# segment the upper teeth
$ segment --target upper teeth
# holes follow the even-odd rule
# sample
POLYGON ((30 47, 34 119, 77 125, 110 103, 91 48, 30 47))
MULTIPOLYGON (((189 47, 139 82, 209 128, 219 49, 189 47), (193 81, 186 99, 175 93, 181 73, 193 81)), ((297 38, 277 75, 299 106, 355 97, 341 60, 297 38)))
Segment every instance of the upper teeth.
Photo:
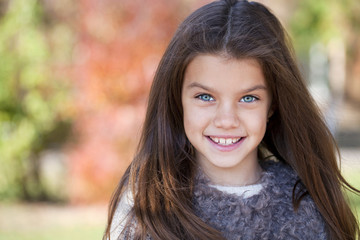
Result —
POLYGON ((239 138, 222 138, 214 137, 210 137, 213 141, 221 145, 229 145, 237 142, 241 139, 239 138))

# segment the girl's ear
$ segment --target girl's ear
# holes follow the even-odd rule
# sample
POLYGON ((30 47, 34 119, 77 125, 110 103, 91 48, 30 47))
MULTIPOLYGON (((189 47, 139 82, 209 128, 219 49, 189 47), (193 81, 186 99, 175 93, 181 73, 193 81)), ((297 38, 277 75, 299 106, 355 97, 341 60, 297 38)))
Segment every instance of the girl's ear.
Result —
POLYGON ((267 118, 269 121, 269 118, 273 115, 274 111, 274 107, 275 106, 271 105, 269 110, 268 113, 267 118))

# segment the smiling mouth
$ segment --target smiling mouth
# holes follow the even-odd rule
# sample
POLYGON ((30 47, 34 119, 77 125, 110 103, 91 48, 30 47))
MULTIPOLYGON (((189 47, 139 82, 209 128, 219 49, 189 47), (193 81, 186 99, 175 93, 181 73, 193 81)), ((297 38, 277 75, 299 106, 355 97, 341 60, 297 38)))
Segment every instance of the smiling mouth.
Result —
POLYGON ((216 144, 224 146, 229 146, 237 143, 243 139, 243 137, 233 138, 228 138, 214 137, 208 136, 209 139, 216 144))

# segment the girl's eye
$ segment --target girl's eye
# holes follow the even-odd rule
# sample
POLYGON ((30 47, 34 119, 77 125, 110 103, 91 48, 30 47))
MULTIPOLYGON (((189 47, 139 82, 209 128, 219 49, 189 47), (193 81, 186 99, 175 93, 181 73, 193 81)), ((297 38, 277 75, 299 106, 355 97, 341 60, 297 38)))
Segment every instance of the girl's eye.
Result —
POLYGON ((198 95, 196 98, 200 99, 200 100, 208 102, 209 101, 214 101, 214 98, 208 94, 200 94, 202 95, 198 95))
POLYGON ((255 101, 258 100, 256 97, 249 95, 248 96, 244 96, 241 100, 241 102, 250 103, 255 101))

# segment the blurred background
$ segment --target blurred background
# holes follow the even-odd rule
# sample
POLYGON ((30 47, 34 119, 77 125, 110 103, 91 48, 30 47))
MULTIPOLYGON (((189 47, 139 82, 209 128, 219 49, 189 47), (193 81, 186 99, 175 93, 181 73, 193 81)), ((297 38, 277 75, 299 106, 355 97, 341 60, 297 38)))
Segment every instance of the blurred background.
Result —
MULTIPOLYGON (((178 25, 190 12, 210 1, 196 0, 25 0, 0 0, 0 239, 38 239, 100 239, 104 231, 107 215, 107 204, 118 181, 134 154, 145 112, 148 91, 159 60, 178 25)), ((310 90, 317 101, 331 130, 338 141, 342 155, 342 170, 347 180, 360 189, 360 0, 301 0, 262 0, 282 21, 293 41, 302 72, 308 81, 310 90)), ((347 193, 355 212, 360 210, 360 197, 347 193)))

